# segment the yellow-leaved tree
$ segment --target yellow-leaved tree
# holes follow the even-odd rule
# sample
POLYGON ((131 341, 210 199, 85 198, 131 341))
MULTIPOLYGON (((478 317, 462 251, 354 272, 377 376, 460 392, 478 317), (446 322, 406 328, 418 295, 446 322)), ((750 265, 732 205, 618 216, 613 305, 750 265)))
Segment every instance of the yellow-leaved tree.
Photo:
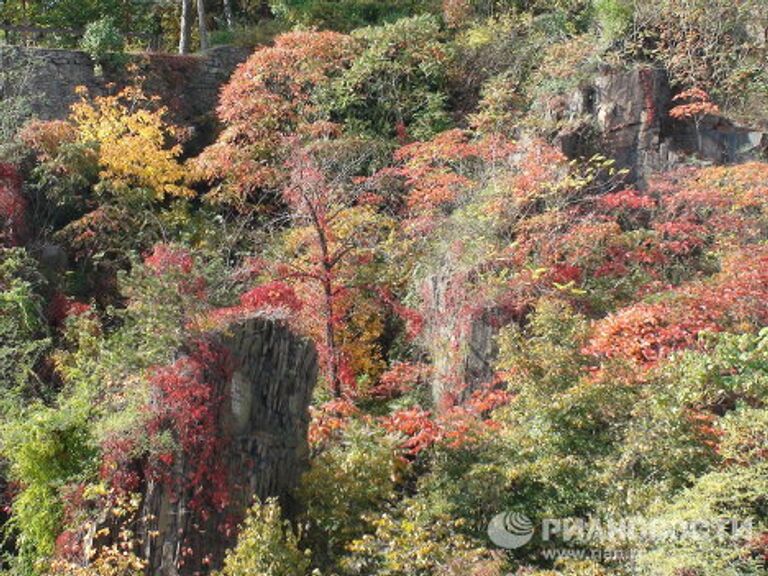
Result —
POLYGON ((155 199, 161 200, 167 196, 190 197, 195 193, 185 185, 185 171, 180 159, 182 148, 178 143, 179 129, 166 121, 167 108, 155 105, 155 99, 146 96, 139 87, 129 86, 114 95, 89 98, 86 88, 77 89, 82 99, 73 105, 71 119, 77 127, 80 141, 85 144, 95 144, 98 148, 101 182, 109 186, 110 190, 117 195, 133 190, 143 190, 151 193, 155 199))

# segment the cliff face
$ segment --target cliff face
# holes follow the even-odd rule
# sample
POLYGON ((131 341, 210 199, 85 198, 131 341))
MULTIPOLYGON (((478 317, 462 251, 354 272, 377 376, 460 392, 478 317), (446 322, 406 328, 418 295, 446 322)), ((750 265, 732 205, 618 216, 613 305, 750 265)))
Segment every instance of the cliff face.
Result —
POLYGON ((693 154, 704 161, 715 163, 734 163, 754 158, 763 153, 768 142, 765 133, 736 125, 722 118, 708 117, 702 123, 698 138, 692 122, 673 121, 669 116, 669 110, 675 105, 666 72, 662 69, 644 66, 636 66, 629 69, 607 69, 594 76, 591 81, 566 97, 563 105, 546 111, 550 121, 556 121, 566 125, 555 137, 564 153, 571 158, 590 155, 597 152, 615 159, 618 167, 629 169, 629 181, 637 181, 641 185, 646 178, 656 172, 673 169, 693 154))
MULTIPOLYGON (((227 351, 231 369, 229 378, 220 384, 221 399, 220 419, 224 443, 220 456, 227 478, 227 490, 230 500, 228 508, 205 518, 190 512, 190 502, 194 488, 177 493, 167 485, 149 480, 145 488, 138 529, 144 543, 141 555, 147 562, 146 573, 155 576, 206 574, 220 566, 226 549, 234 543, 234 528, 255 498, 278 497, 289 514, 294 507, 291 494, 308 462, 307 430, 309 421, 308 407, 317 377, 317 359, 314 345, 296 336, 282 324, 259 319, 252 319, 232 327, 220 337, 220 344, 227 351)), ((186 478, 193 463, 181 461, 174 464, 174 476, 186 478)), ((90 546, 98 545, 93 536, 90 546)), ((195 455, 186 455, 192 461, 195 455)))
MULTIPOLYGON (((668 111, 675 105, 666 72, 658 68, 637 66, 630 69, 605 69, 573 93, 540 106, 548 124, 561 127, 553 138, 568 158, 588 157, 597 153, 615 159, 617 167, 628 169, 627 180, 640 187, 655 173, 674 169, 693 155, 703 162, 720 164, 740 162, 760 157, 768 145, 768 134, 736 125, 720 118, 705 118, 697 135, 692 122, 672 121, 668 111)), ((518 320, 499 310, 489 309, 468 319, 459 319, 462 295, 455 290, 463 284, 450 262, 446 261, 427 281, 426 292, 429 298, 426 325, 434 369, 433 398, 439 404, 447 393, 455 393, 457 384, 462 387, 459 396, 465 396, 479 385, 492 379, 498 350, 495 341, 500 326, 518 320)))

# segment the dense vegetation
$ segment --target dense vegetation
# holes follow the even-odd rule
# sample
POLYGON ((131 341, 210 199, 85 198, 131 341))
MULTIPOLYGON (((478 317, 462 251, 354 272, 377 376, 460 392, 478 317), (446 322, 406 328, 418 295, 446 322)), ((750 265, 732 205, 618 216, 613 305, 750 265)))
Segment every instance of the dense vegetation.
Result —
MULTIPOLYGON (((283 322, 316 345, 321 365, 310 424, 311 463, 297 494, 300 512, 286 520, 276 500, 254 503, 219 574, 379 576, 480 575, 582 576, 623 575, 716 576, 765 574, 768 551, 768 164, 759 160, 721 167, 697 159, 702 123, 717 116, 761 127, 766 123, 768 4, 763 0, 556 0, 338 1, 272 1, 268 30, 284 29, 270 44, 258 47, 221 91, 217 139, 193 158, 184 149, 190 132, 170 122, 168 110, 144 92, 141 79, 109 96, 83 94, 67 119, 31 120, 15 100, 1 109, 0 216, 0 511, 7 551, 1 567, 10 575, 128 576, 144 573, 136 522, 138 494, 149 479, 192 494, 189 513, 201 518, 228 507, 229 487, 219 456, 222 439, 213 381, 226 371, 226 360, 210 336, 238 319, 259 316, 283 322), (666 68, 676 96, 671 110, 648 110, 696 133, 696 147, 677 168, 634 183, 599 145, 583 158, 568 159, 552 141, 567 120, 553 120, 547 109, 606 68, 666 68), (570 541, 570 557, 547 554, 557 543, 539 539, 507 551, 488 539, 488 522, 502 511, 542 518, 650 518, 669 533, 685 522, 728 518, 753 522, 750 532, 703 539, 647 539, 635 534, 598 545, 570 541), (109 512, 125 528, 85 563, 85 533, 109 512), (481 375, 468 371, 466 360, 479 326, 492 329, 494 353, 481 375), (186 455, 195 461, 188 478, 168 473, 186 455)), ((69 1, 53 5, 7 1, 0 8, 4 20, 90 28, 96 53, 105 37, 145 32, 158 22, 177 22, 176 5, 69 1)), ((208 11, 252 23, 269 11, 260 3, 224 4, 208 11)), ((176 44, 179 30, 168 23, 166 45, 176 44)))

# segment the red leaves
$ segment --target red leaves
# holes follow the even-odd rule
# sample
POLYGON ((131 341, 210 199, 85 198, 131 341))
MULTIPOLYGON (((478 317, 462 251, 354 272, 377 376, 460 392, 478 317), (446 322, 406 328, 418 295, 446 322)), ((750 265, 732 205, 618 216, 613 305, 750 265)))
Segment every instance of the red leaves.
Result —
POLYGON ((649 366, 673 352, 694 345, 699 335, 705 331, 717 332, 726 329, 738 331, 747 327, 761 326, 768 322, 768 250, 756 247, 746 252, 735 254, 727 261, 723 271, 710 282, 693 282, 671 291, 663 302, 655 303, 637 303, 596 322, 590 343, 584 351, 589 354, 610 358, 627 358, 649 366))
POLYGON ((194 261, 188 250, 161 243, 159 243, 154 246, 152 253, 146 256, 144 260, 144 264, 158 275, 163 275, 169 273, 191 274, 194 266, 194 261))
POLYGON ((48 305, 47 316, 50 323, 54 326, 61 326, 67 318, 83 315, 91 311, 91 307, 87 303, 79 302, 61 292, 55 292, 48 305))
POLYGON ((189 250, 183 247, 170 245, 162 243, 158 243, 153 247, 153 251, 144 258, 144 265, 157 276, 164 276, 175 279, 178 283, 179 293, 186 295, 192 295, 199 301, 206 301, 206 281, 202 276, 195 274, 195 261, 189 250))
POLYGON ((18 245, 24 240, 27 232, 25 221, 27 203, 21 192, 21 180, 15 167, 5 163, 0 163, 0 223, 2 227, 0 239, 11 245, 18 245))
POLYGON ((240 296, 240 304, 235 306, 220 308, 213 310, 202 325, 210 324, 214 326, 224 325, 251 317, 257 316, 265 318, 290 321, 303 307, 302 303, 291 286, 281 281, 272 281, 258 286, 248 291, 240 296))
POLYGON ((371 395, 376 398, 389 399, 400 396, 412 390, 417 386, 427 382, 431 376, 432 370, 431 366, 421 363, 396 362, 385 372, 381 376, 379 382, 371 391, 371 395))
POLYGON ((81 535, 72 530, 65 530, 56 537, 55 544, 55 550, 54 554, 57 559, 71 561, 77 561, 82 557, 83 549, 83 540, 81 535))
POLYGON ((689 422, 693 425, 700 437, 701 442, 705 445, 717 451, 721 438, 726 433, 717 425, 717 418, 714 414, 695 409, 688 409, 686 416, 689 422))
POLYGON ((432 417, 431 412, 423 410, 419 407, 414 407, 396 412, 385 420, 384 426, 387 431, 401 433, 405 438, 401 445, 407 452, 414 456, 433 445, 441 436, 440 428, 432 417))
POLYGON ((398 301, 392 292, 386 288, 380 288, 377 292, 383 303, 390 307, 405 323, 406 335, 409 339, 414 340, 421 334, 424 328, 424 317, 419 311, 404 305, 398 301))
MULTIPOLYGON (((221 399, 217 389, 217 380, 225 377, 227 371, 225 353, 205 341, 197 341, 189 355, 181 357, 170 365, 157 368, 153 371, 150 381, 156 394, 149 431, 156 434, 162 430, 171 430, 178 442, 181 456, 187 467, 188 473, 181 488, 191 491, 189 503, 191 508, 205 514, 210 510, 224 510, 229 500, 226 470, 222 460, 222 433, 218 420, 218 412, 221 399)), ((159 467, 173 463, 173 458, 163 452, 153 464, 159 467)))
POLYGON ((495 422, 489 419, 490 413, 497 408, 510 402, 513 397, 504 390, 488 387, 474 392, 468 401, 451 407, 435 416, 429 411, 424 410, 417 406, 395 412, 383 421, 383 426, 390 432, 398 433, 405 436, 401 446, 409 455, 414 456, 436 444, 452 449, 459 449, 481 440, 487 432, 495 427, 495 422))
POLYGON ((302 309, 302 304, 292 287, 282 282, 274 281, 256 287, 240 296, 241 308, 249 312, 260 312, 269 314, 271 312, 281 310, 292 312, 297 312, 302 309))
POLYGON ((583 272, 580 267, 565 263, 558 263, 549 271, 548 275, 551 282, 561 285, 566 285, 570 283, 578 284, 582 278, 583 272))
POLYGON ((112 436, 103 441, 101 446, 102 458, 100 470, 100 477, 108 483, 116 493, 117 498, 138 491, 141 485, 142 474, 136 458, 136 444, 134 439, 118 436, 112 436))
POLYGON ((689 220, 674 220, 657 224, 652 227, 662 235, 660 245, 662 249, 672 254, 679 255, 684 255, 704 246, 707 234, 707 230, 704 226, 689 220))
POLYGON ((598 206, 603 209, 610 212, 620 212, 640 210, 653 210, 656 206, 656 201, 649 196, 644 195, 633 189, 627 189, 604 195, 598 198, 598 206))

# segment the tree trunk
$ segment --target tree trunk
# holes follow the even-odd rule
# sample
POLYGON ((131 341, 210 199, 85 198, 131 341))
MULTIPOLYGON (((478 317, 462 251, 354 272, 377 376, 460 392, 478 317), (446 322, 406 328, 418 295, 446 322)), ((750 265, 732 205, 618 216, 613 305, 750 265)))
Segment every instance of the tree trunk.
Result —
POLYGON ((187 54, 190 50, 190 43, 192 24, 192 0, 181 0, 182 6, 180 25, 179 54, 187 54))
POLYGON ((332 270, 325 265, 323 281, 323 285, 325 304, 326 337, 327 363, 327 373, 328 383, 332 393, 335 398, 341 397, 341 383, 339 378, 338 355, 335 338, 333 290, 331 279, 332 270))
POLYGON ((200 49, 205 51, 208 47, 207 28, 206 21, 206 17, 204 0, 197 0, 197 4, 198 18, 199 27, 200 49))
POLYGON ((232 0, 223 0, 223 7, 226 26, 228 30, 232 30, 234 26, 234 20, 232 4, 232 0))

